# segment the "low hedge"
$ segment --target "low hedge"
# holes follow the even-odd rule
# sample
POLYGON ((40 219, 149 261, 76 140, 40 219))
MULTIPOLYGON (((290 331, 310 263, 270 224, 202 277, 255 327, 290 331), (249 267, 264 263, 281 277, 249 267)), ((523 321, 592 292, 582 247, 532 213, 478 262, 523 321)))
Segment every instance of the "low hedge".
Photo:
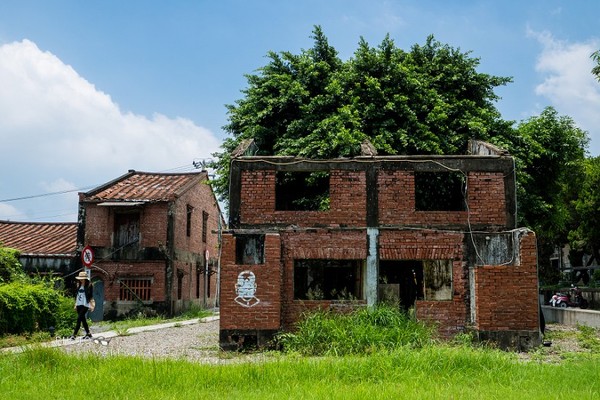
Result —
POLYGON ((11 334, 19 334, 27 332, 31 333, 38 330, 47 330, 51 326, 55 327, 61 313, 61 308, 64 308, 66 304, 62 295, 54 289, 42 283, 36 284, 31 284, 20 282, 12 282, 7 284, 0 284, 0 335, 11 334))

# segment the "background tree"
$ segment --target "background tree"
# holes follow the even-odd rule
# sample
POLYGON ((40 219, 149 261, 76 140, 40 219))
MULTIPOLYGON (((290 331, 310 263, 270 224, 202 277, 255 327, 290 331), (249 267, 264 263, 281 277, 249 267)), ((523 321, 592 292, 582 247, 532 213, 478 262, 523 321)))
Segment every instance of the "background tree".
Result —
POLYGON ((539 115, 518 124, 515 135, 511 138, 512 142, 507 147, 516 160, 519 226, 526 226, 534 230, 538 238, 538 262, 540 266, 540 278, 544 283, 556 282, 558 271, 551 269, 550 258, 556 247, 568 242, 568 233, 577 223, 572 202, 576 199, 582 183, 586 147, 588 142, 587 133, 577 127, 572 119, 566 116, 559 116, 555 109, 548 107, 539 115))
POLYGON ((361 142, 367 137, 381 154, 464 154, 469 137, 487 140, 493 137, 509 135, 511 123, 503 120, 494 105, 496 98, 494 88, 510 82, 510 78, 497 77, 477 72, 479 60, 459 50, 440 43, 430 36, 424 45, 414 45, 409 52, 398 49, 388 35, 378 47, 371 47, 362 38, 353 57, 347 61, 340 60, 335 49, 329 43, 318 25, 313 31, 314 46, 295 55, 288 52, 268 53, 269 63, 258 70, 257 74, 247 75, 248 87, 242 91, 245 97, 228 106, 229 122, 224 128, 231 136, 223 142, 223 153, 217 153, 215 189, 222 200, 227 196, 230 154, 243 139, 253 138, 263 155, 291 155, 309 158, 326 158, 359 155, 361 142))
POLYGON ((569 237, 572 249, 576 251, 584 252, 593 256, 595 260, 600 261, 600 160, 600 156, 586 159, 584 171, 584 178, 579 190, 579 196, 574 202, 578 224, 571 232, 569 237))

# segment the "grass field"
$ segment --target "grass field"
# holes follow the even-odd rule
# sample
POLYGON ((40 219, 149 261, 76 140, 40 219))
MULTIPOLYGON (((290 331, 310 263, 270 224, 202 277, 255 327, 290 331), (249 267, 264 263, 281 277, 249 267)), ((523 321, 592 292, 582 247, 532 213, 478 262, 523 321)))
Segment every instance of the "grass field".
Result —
POLYGON ((547 338, 556 340, 551 348, 541 347, 525 356, 471 343, 467 334, 451 342, 440 342, 434 338, 434 330, 395 310, 380 308, 371 311, 366 310, 345 316, 317 313, 306 318, 295 333, 282 336, 283 352, 272 352, 264 361, 236 363, 235 354, 223 354, 222 364, 211 365, 179 360, 85 354, 73 355, 56 348, 34 347, 17 354, 0 352, 0 399, 159 399, 423 399, 600 399, 600 338, 597 330, 583 326, 570 332, 557 330, 547 338))
POLYGON ((223 365, 201 365, 179 360, 160 360, 121 357, 77 356, 67 355, 58 349, 38 348, 19 354, 5 354, 0 357, 0 391, 2 399, 230 399, 382 399, 399 398, 422 399, 558 399, 566 398, 591 399, 600 398, 600 357, 589 354, 557 364, 519 361, 516 355, 495 350, 435 345, 419 349, 401 348, 390 353, 378 352, 366 356, 316 357, 280 355, 267 362, 223 365))

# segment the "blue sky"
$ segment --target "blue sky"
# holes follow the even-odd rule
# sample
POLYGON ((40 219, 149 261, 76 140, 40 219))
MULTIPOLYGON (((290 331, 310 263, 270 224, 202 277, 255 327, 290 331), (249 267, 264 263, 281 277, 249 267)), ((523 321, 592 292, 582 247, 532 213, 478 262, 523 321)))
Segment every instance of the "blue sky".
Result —
POLYGON ((2 0, 0 8, 0 220, 29 221, 77 221, 77 190, 86 190, 120 176, 129 170, 173 172, 194 170, 191 162, 210 158, 226 135, 220 128, 228 122, 225 105, 236 102, 246 84, 245 75, 266 64, 269 50, 297 52, 312 47, 311 30, 319 24, 343 60, 351 58, 361 36, 376 47, 388 33, 398 47, 408 50, 414 43, 423 44, 428 35, 480 58, 479 72, 513 77, 514 82, 496 91, 502 98, 497 105, 504 118, 518 122, 540 113, 547 106, 554 106, 560 114, 572 117, 591 136, 590 155, 600 155, 600 85, 589 72, 593 65, 588 55, 600 48, 600 2, 593 0, 466 1, 298 0, 294 1, 238 0, 202 1, 114 0, 94 1, 52 1, 2 0), (66 190, 65 194, 36 197, 66 190), (34 196, 20 201, 11 199, 34 196))

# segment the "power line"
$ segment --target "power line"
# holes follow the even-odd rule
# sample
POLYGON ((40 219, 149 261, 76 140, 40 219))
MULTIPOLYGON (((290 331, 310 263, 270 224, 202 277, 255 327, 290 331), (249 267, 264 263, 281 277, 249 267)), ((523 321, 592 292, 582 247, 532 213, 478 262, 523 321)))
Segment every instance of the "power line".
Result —
POLYGON ((7 202, 17 201, 30 199, 50 196, 55 195, 77 192, 95 187, 96 186, 88 186, 82 188, 67 190, 54 192, 50 192, 42 194, 26 196, 6 199, 0 199, 0 203, 7 202))
MULTIPOLYGON (((95 188, 100 185, 93 185, 80 188, 61 191, 51 192, 46 193, 12 198, 4 199, 0 199, 0 203, 4 203, 9 202, 25 200, 44 197, 63 194, 83 191, 89 189, 95 188)), ((159 172, 189 172, 198 169, 201 165, 204 166, 207 160, 212 162, 212 159, 201 159, 200 163, 193 160, 192 165, 188 164, 161 171, 159 172)))

